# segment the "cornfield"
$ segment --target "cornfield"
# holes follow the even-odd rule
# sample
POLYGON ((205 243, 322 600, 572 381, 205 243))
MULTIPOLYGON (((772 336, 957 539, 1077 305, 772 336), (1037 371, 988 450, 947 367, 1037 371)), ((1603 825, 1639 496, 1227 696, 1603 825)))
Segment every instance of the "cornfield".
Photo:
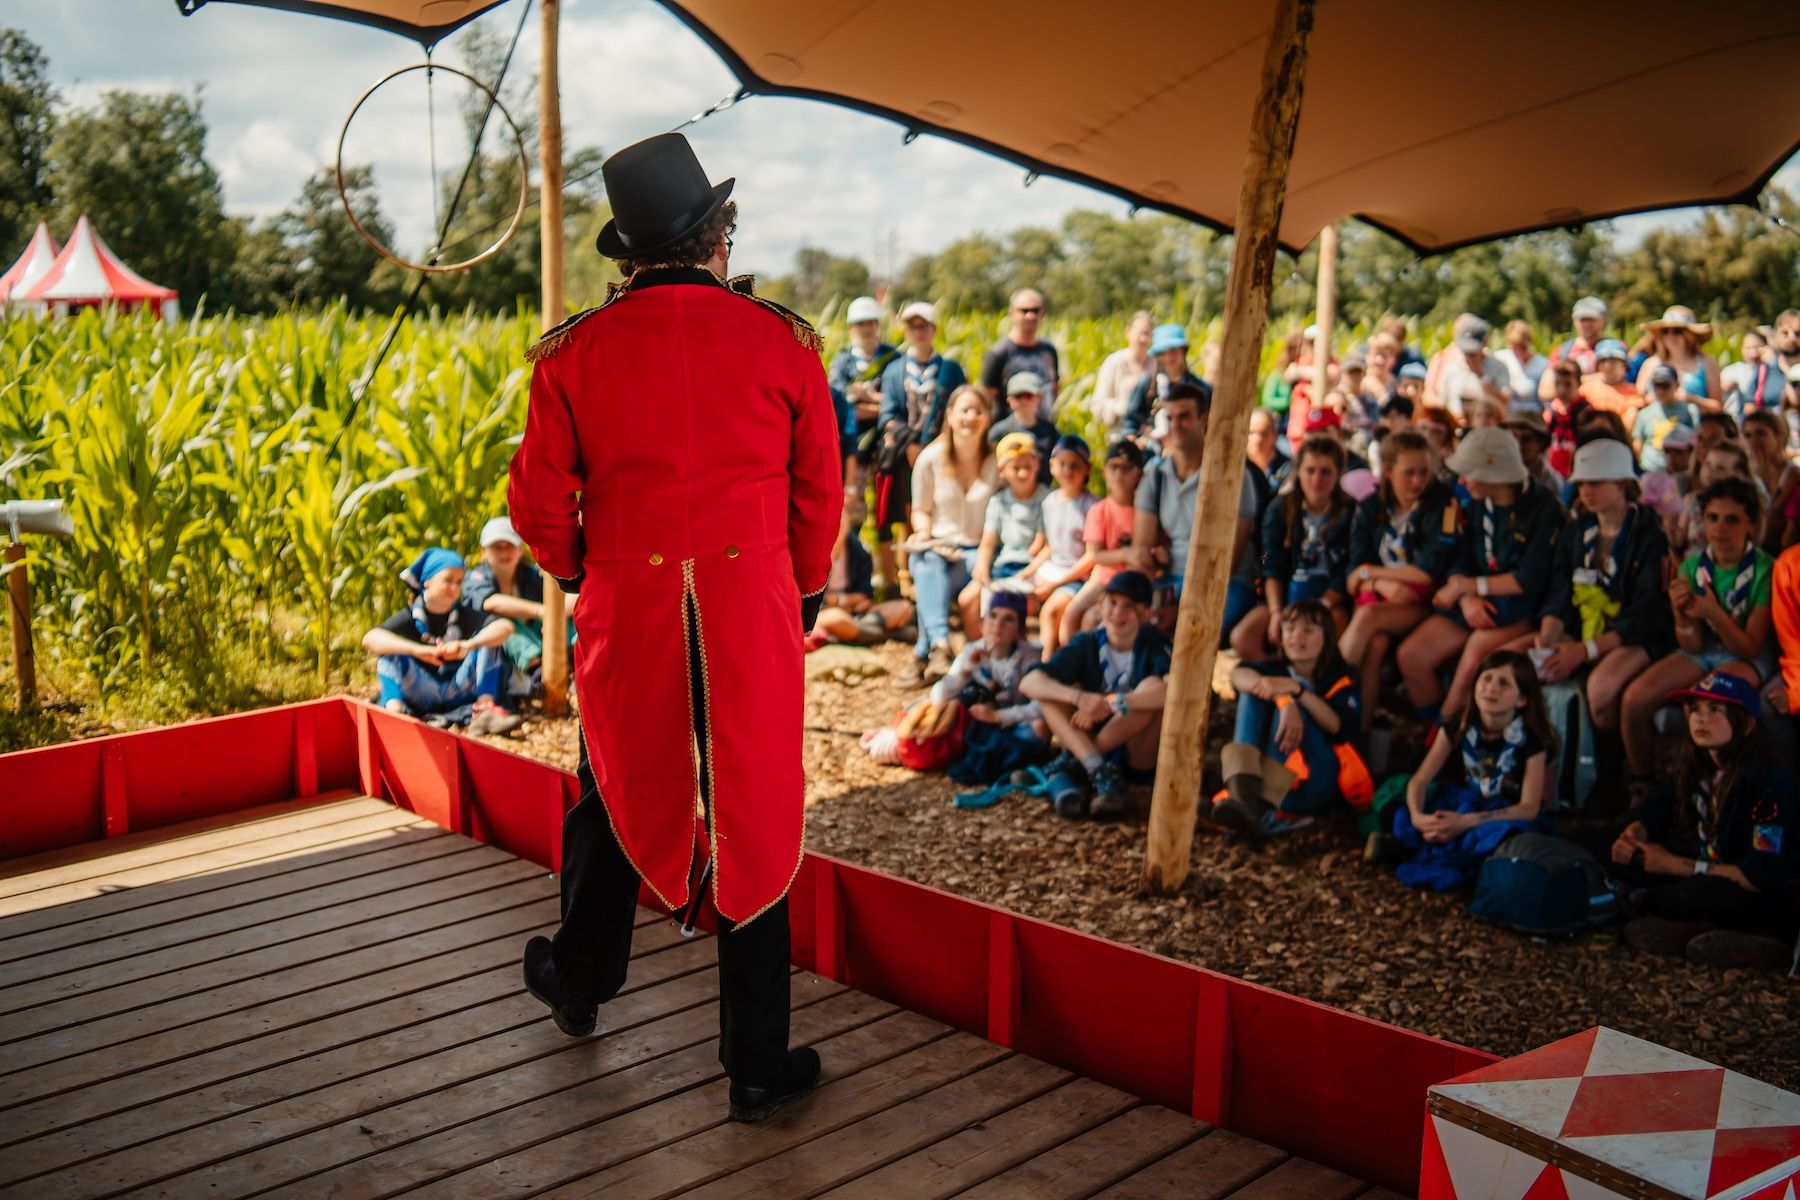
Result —
MULTIPOLYGON (((538 331, 536 316, 427 315, 407 322, 352 417, 352 394, 387 326, 386 317, 356 317, 337 307, 264 319, 201 316, 170 326, 139 316, 89 311, 68 320, 0 319, 0 499, 62 497, 76 521, 73 538, 28 537, 40 663, 65 680, 106 694, 132 681, 178 673, 190 681, 184 693, 204 709, 227 659, 282 663, 306 672, 318 690, 358 675, 360 634, 403 600, 397 573, 424 545, 445 544, 473 554, 480 524, 503 509, 507 466, 523 424, 528 377, 522 355, 538 331)), ((1062 425, 1098 446, 1102 433, 1084 407, 1100 362, 1125 340, 1125 317, 1047 323, 1045 333, 1063 353, 1062 425)), ((1004 326, 1000 314, 959 314, 946 318, 940 341, 972 374, 1004 326)), ((844 340, 836 304, 817 315, 831 354, 844 340)), ((1218 322, 1188 323, 1197 362, 1203 345, 1219 336, 1218 322)), ((1427 351, 1450 340, 1444 328, 1419 331, 1427 351)), ((1262 369, 1273 368, 1281 329, 1272 329, 1262 369)), ((1340 330, 1345 345, 1367 336, 1366 327, 1340 330)))

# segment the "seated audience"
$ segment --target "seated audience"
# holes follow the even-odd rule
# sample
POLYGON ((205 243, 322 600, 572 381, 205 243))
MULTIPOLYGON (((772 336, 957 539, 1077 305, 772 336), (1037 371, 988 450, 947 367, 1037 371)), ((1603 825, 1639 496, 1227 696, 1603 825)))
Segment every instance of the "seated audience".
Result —
MULTIPOLYGON (((525 559, 522 541, 507 517, 503 516, 488 520, 480 533, 483 561, 465 574, 461 600, 471 608, 510 620, 514 629, 502 648, 508 663, 503 695, 540 697, 542 693, 543 615, 544 578, 538 567, 525 559)), ((572 614, 567 619, 567 637, 571 646, 575 638, 572 614)))
POLYGON ((1042 660, 1042 646, 1025 638, 1026 598, 1020 593, 996 592, 981 625, 982 637, 968 641, 944 677, 931 686, 930 700, 939 706, 957 700, 973 722, 989 725, 1018 738, 1042 740, 1048 737, 1037 702, 1026 697, 1019 689, 1028 668, 1042 660))
POLYGON ((1518 443, 1521 455, 1533 483, 1551 495, 1560 498, 1563 494, 1568 479, 1551 465, 1546 456, 1550 442, 1550 434, 1542 416, 1536 411, 1515 414, 1503 424, 1518 443))
POLYGON ((1748 481, 1752 480, 1749 452, 1740 442, 1726 441, 1713 446, 1697 458, 1679 516, 1667 524, 1671 549, 1683 556, 1700 547, 1704 541, 1704 526, 1698 496, 1713 483, 1728 476, 1734 476, 1748 481))
POLYGON ((1093 627, 1099 620, 1098 606, 1105 586, 1118 572, 1131 566, 1136 556, 1131 543, 1136 519, 1135 496, 1144 472, 1144 453, 1136 443, 1122 438, 1111 445, 1103 468, 1107 495, 1088 511, 1083 534, 1090 570, 1081 588, 1062 615, 1057 644, 1065 643, 1076 633, 1093 627))
POLYGON ((1595 409, 1616 414, 1629 428, 1644 403, 1644 393, 1627 378, 1630 351, 1621 340, 1603 338, 1595 348, 1596 370, 1581 377, 1579 390, 1581 398, 1595 409))
POLYGON ((1048 768, 1053 806, 1064 818, 1123 815, 1126 799, 1125 767, 1144 774, 1154 770, 1160 735, 1165 685, 1173 644, 1148 618, 1154 593, 1149 579, 1138 571, 1121 571, 1105 585, 1100 627, 1077 634, 1050 659, 1029 668, 1020 691, 1037 702, 1061 752, 1048 768))
POLYGON ((1167 432, 1167 423, 1161 414, 1174 386, 1185 385, 1200 389, 1210 400, 1211 390, 1201 377, 1190 369, 1188 356, 1189 342, 1183 325, 1171 323, 1160 325, 1154 330, 1150 349, 1156 364, 1136 385, 1120 427, 1121 436, 1137 439, 1141 445, 1160 444, 1167 432))
POLYGON ((864 646, 877 645, 891 639, 906 641, 916 640, 915 616, 913 603, 904 599, 875 600, 873 579, 874 559, 853 530, 844 537, 842 552, 834 561, 821 608, 808 643, 809 650, 830 642, 864 646))
POLYGON ((1633 443, 1638 452, 1640 466, 1646 471, 1668 469, 1662 444, 1670 431, 1678 425, 1700 428, 1700 412, 1694 404, 1678 397, 1677 378, 1673 368, 1661 367, 1649 375, 1652 392, 1650 400, 1638 412, 1631 426, 1633 443))
POLYGON ((1322 602, 1334 614, 1335 630, 1348 622, 1345 575, 1350 551, 1350 528, 1356 505, 1340 486, 1344 457, 1343 447, 1333 439, 1317 434, 1305 438, 1296 454, 1295 489, 1271 502, 1263 516, 1261 529, 1263 604, 1252 609, 1234 626, 1230 641, 1242 660, 1263 658, 1265 645, 1279 646, 1284 608, 1290 603, 1311 599, 1322 602))
POLYGON ((1302 828, 1341 800, 1338 747, 1352 742, 1361 732, 1361 707, 1355 683, 1336 646, 1336 618, 1326 606, 1315 600, 1300 600, 1286 611, 1280 627, 1280 643, 1272 657, 1239 665, 1230 674, 1238 705, 1233 742, 1222 751, 1226 792, 1212 809, 1212 820, 1246 837, 1261 837, 1302 828), (1264 801, 1264 756, 1283 764, 1296 777, 1292 788, 1277 807, 1264 801))
POLYGON ((414 596, 411 605, 365 635, 362 646, 378 657, 376 667, 381 703, 389 712, 416 716, 440 725, 466 725, 473 734, 506 734, 523 724, 522 718, 505 710, 498 702, 506 660, 501 649, 515 630, 510 620, 473 608, 461 600, 465 569, 463 559, 453 550, 439 547, 426 550, 399 576, 414 596))
POLYGON ((1040 484, 1036 443, 1029 433, 1015 432, 1000 440, 994 451, 1002 486, 989 500, 971 581, 960 598, 967 630, 977 625, 970 615, 977 614, 994 587, 1026 593, 1031 586, 1022 578, 1045 545, 1044 504, 1049 491, 1040 484))
POLYGON ((1088 489, 1091 470, 1088 442, 1076 435, 1065 435, 1058 441, 1052 456, 1052 476, 1056 487, 1044 500, 1042 514, 1046 543, 1021 577, 1032 582, 1041 611, 1040 626, 1045 653, 1053 653, 1061 643, 1061 621, 1094 567, 1085 540, 1088 517, 1102 501, 1088 489))
POLYGON ((1580 392, 1581 374, 1577 360, 1570 359, 1556 364, 1548 373, 1551 389, 1542 414, 1548 431, 1547 460, 1550 468, 1565 477, 1571 468, 1577 443, 1577 430, 1583 413, 1591 409, 1589 402, 1580 392))
POLYGON ((1751 472, 1768 499, 1768 506, 1760 541, 1765 548, 1776 554, 1788 544, 1792 524, 1800 512, 1800 467, 1788 455, 1787 444, 1789 433, 1786 422, 1779 411, 1757 407, 1747 414, 1742 424, 1742 439, 1749 452, 1751 472))

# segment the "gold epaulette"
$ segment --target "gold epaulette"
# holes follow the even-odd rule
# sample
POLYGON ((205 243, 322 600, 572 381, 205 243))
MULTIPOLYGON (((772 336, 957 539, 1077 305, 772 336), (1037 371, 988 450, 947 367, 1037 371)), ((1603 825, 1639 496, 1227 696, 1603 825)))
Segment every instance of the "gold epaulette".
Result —
POLYGON ((607 283, 607 296, 600 305, 589 308, 575 314, 543 334, 525 353, 525 360, 529 363, 534 363, 549 357, 561 348, 569 339, 577 325, 609 305, 624 294, 625 288, 616 280, 607 283))
POLYGON ((756 295, 754 291, 755 276, 747 274, 732 277, 725 285, 733 292, 748 299, 783 319, 788 325, 797 342, 815 353, 822 352, 824 345, 824 339, 805 318, 770 299, 756 295))

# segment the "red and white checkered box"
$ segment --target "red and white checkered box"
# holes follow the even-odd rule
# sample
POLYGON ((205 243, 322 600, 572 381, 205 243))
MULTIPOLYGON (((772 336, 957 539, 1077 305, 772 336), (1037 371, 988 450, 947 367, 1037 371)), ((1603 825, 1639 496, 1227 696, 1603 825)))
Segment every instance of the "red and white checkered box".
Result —
POLYGON ((1420 1192, 1421 1200, 1593 1200, 1621 1196, 1676 1200, 1796 1200, 1800 1193, 1800 1096, 1606 1027, 1594 1029, 1484 1068, 1429 1089, 1420 1192))

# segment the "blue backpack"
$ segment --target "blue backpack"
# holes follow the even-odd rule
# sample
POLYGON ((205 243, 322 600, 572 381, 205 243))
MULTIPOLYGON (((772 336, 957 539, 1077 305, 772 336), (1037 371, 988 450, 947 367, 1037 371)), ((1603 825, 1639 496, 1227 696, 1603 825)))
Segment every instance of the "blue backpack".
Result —
POLYGON ((1571 936, 1614 921, 1621 915, 1619 902, 1598 862, 1578 844, 1539 833, 1527 832, 1508 837, 1480 867, 1475 895, 1469 906, 1471 914, 1534 936, 1571 936))

